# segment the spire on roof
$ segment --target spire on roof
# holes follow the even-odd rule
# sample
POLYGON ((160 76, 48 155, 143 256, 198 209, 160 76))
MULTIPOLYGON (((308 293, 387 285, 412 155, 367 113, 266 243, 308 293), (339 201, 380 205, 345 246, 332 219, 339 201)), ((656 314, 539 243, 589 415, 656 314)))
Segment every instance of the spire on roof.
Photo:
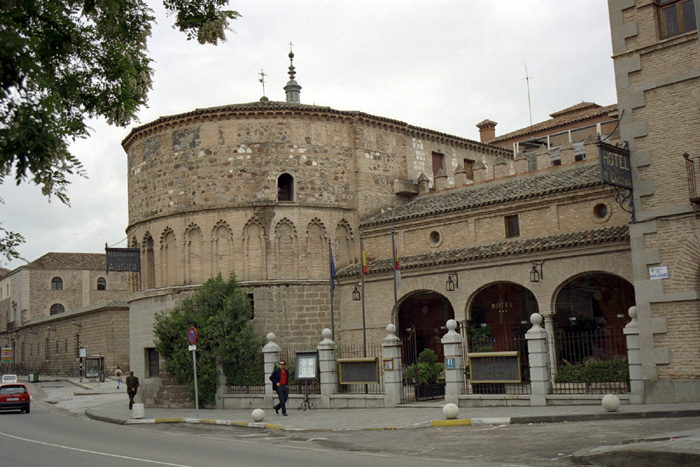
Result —
POLYGON ((293 65, 293 61, 294 55, 292 49, 293 44, 290 41, 290 51, 289 55, 290 61, 289 71, 288 72, 290 79, 284 88, 286 95, 286 102, 291 103, 300 103, 300 94, 301 86, 296 82, 295 77, 295 68, 293 65))

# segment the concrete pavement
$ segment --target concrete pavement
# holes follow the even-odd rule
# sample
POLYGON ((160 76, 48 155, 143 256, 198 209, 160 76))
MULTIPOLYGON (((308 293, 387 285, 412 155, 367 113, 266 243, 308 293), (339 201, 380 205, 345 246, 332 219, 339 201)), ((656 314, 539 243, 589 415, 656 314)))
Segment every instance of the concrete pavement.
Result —
MULTIPOLYGON (((289 416, 276 415, 271 407, 264 407, 265 417, 260 423, 253 420, 251 410, 222 410, 200 409, 198 417, 195 409, 145 408, 143 418, 132 418, 124 385, 118 392, 114 382, 81 384, 71 379, 75 387, 72 395, 60 396, 67 400, 71 397, 76 413, 82 405, 86 416, 95 420, 126 425, 135 424, 180 423, 209 424, 294 431, 392 430, 454 426, 547 423, 646 418, 700 417, 700 407, 700 403, 623 405, 615 412, 608 412, 601 406, 495 407, 460 408, 457 419, 447 420, 442 413, 444 401, 412 404, 395 408, 365 409, 320 409, 298 410, 294 403, 288 406, 289 416)), ((621 446, 607 446, 576 453, 572 460, 584 463, 594 460, 600 465, 620 465, 605 462, 611 459, 648 459, 650 455, 685 465, 700 465, 700 418, 698 418, 698 429, 669 439, 653 440, 621 446)))

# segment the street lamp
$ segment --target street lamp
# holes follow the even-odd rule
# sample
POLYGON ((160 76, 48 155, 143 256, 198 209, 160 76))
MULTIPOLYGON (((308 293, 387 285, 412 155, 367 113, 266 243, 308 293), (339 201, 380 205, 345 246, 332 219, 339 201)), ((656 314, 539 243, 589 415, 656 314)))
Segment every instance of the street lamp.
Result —
POLYGON ((458 287, 458 274, 456 273, 448 273, 448 278, 446 282, 446 291, 454 291, 456 287, 457 289, 458 287))
POLYGON ((539 261, 541 262, 534 262, 532 266, 532 268, 530 272, 530 281, 534 283, 538 282, 543 279, 543 265, 544 261, 539 261))
POLYGON ((352 293, 353 300, 356 301, 362 300, 361 299, 361 293, 359 289, 358 290, 358 285, 356 284, 354 289, 352 293))

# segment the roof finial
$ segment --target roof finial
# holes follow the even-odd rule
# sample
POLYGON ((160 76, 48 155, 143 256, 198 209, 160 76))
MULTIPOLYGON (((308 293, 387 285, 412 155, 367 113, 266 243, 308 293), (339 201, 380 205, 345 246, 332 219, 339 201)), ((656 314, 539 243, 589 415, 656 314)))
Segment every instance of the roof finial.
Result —
POLYGON ((300 93, 301 87, 295 80, 295 74, 296 76, 295 68, 293 63, 294 54, 292 50, 293 44, 290 40, 290 50, 289 54, 290 64, 288 73, 290 78, 287 84, 284 88, 286 95, 286 101, 290 103, 300 103, 300 93))
POLYGON ((259 74, 261 77, 259 80, 260 83, 262 83, 263 93, 263 97, 265 97, 265 77, 267 76, 264 72, 262 68, 261 71, 259 74))

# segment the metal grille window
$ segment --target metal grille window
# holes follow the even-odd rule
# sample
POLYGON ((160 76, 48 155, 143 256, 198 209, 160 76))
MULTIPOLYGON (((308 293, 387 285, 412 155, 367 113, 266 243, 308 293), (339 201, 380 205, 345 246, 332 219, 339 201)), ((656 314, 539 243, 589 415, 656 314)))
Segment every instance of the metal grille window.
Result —
POLYGON ((97 290, 106 290, 106 281, 103 277, 99 277, 97 281, 97 290))
POLYGON ((62 290, 63 288, 62 279, 58 277, 54 277, 51 282, 51 289, 54 290, 62 290))
POLYGON ((660 32, 661 38, 665 38, 685 33, 697 29, 693 0, 656 0, 659 7, 659 14, 660 32))
POLYGON ((519 218, 517 214, 515 215, 505 216, 505 226, 506 238, 517 237, 520 235, 519 222, 519 218))
POLYGON ((54 315, 63 313, 65 312, 65 308, 60 304, 55 304, 50 307, 50 315, 54 315))
POLYGON ((157 351, 153 348, 148 348, 150 349, 146 349, 147 353, 148 377, 159 377, 159 355, 157 351))

